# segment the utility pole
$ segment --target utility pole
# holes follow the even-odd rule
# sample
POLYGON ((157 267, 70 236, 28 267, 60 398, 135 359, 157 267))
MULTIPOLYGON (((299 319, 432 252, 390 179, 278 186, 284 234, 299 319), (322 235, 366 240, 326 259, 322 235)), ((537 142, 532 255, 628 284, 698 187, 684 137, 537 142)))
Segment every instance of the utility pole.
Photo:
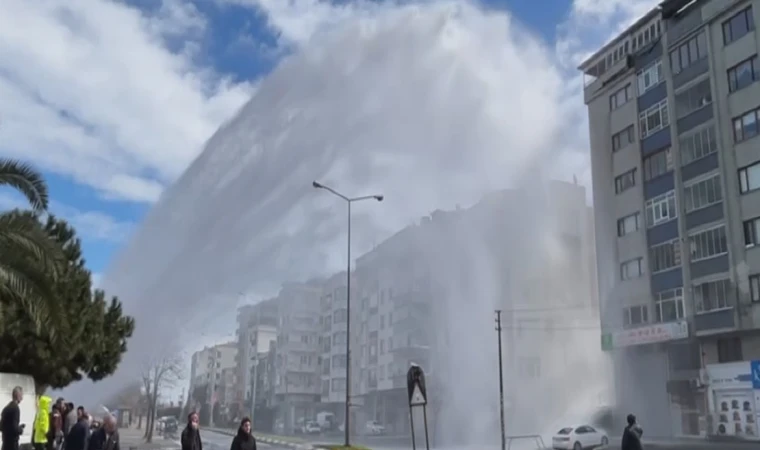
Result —
POLYGON ((505 420, 504 399, 503 373, 502 352, 502 335, 501 310, 495 310, 496 317, 495 320, 498 339, 498 353, 499 375, 500 406, 501 443, 501 450, 506 450, 505 420))

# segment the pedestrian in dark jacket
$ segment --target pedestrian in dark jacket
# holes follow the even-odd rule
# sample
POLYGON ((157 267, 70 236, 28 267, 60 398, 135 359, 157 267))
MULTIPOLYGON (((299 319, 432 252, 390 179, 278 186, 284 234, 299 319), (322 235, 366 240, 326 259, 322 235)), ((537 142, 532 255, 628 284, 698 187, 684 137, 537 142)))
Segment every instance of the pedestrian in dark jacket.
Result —
POLYGON ((64 443, 64 450, 86 450, 90 434, 90 426, 87 414, 83 414, 72 428, 69 433, 65 438, 64 443))
POLYGON ((236 436, 233 438, 230 450, 256 450, 256 442, 252 432, 252 424, 250 419, 246 417, 242 419, 241 423, 236 436))
POLYGON ((120 450, 119 443, 119 436, 118 431, 116 428, 116 419, 111 415, 107 415, 103 420, 102 425, 95 431, 92 434, 89 441, 88 450, 120 450))
POLYGON ((188 421, 186 426, 181 435, 181 450, 202 450, 202 443, 199 431, 199 417, 197 413, 191 412, 188 416, 188 421))
POLYGON ((20 423, 20 411, 19 404, 23 398, 23 389, 19 386, 15 386, 12 392, 12 401, 4 408, 0 414, 0 434, 2 437, 2 450, 19 450, 19 440, 25 428, 26 424, 20 423))
POLYGON ((636 422, 636 417, 632 414, 627 415, 627 425, 624 430, 623 433, 621 445, 621 450, 643 450, 641 440, 641 436, 643 432, 636 422))

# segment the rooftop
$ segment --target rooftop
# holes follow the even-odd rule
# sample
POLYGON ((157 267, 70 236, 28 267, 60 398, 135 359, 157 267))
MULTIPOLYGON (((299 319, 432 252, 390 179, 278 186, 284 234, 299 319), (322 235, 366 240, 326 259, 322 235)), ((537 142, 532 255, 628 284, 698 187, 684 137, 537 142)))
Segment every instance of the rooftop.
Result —
POLYGON ((651 10, 628 27, 621 33, 588 58, 587 58, 579 65, 578 70, 585 72, 590 68, 595 65, 597 58, 598 58, 617 46, 622 41, 632 32, 638 29, 643 25, 660 14, 662 9, 666 3, 682 1, 684 0, 667 0, 651 10))

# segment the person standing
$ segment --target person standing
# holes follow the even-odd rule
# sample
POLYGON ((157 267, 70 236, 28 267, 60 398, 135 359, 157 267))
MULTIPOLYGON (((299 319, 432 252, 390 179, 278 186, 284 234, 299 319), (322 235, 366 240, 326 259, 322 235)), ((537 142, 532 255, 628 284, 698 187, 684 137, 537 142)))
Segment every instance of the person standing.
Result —
POLYGON ((119 436, 114 416, 109 414, 104 417, 101 427, 94 431, 91 436, 89 441, 88 450, 119 450, 119 436))
POLYGON ((68 435, 71 429, 76 423, 79 415, 77 411, 74 407, 73 403, 70 402, 66 404, 66 411, 64 416, 62 416, 63 420, 63 428, 64 436, 68 435))
POLYGON ((231 445, 230 450, 256 450, 256 442, 252 432, 252 427, 251 420, 245 416, 242 420, 238 429, 237 434, 233 439, 231 445))
POLYGON ((52 415, 50 427, 47 437, 47 446, 46 450, 61 450, 64 438, 63 423, 61 415, 58 411, 54 411, 52 415))
POLYGON ((19 440, 25 428, 26 424, 20 423, 20 410, 19 405, 23 399, 23 389, 19 386, 15 386, 12 392, 12 400, 4 408, 0 414, 0 433, 2 437, 2 450, 19 450, 19 440))
POLYGON ((44 395, 38 396, 37 406, 37 410, 34 422, 33 435, 32 443, 35 450, 44 450, 47 446, 47 437, 50 427, 51 409, 52 398, 44 395))
POLYGON ((90 424, 86 412, 82 410, 82 414, 75 425, 71 429, 67 437, 65 436, 63 450, 86 450, 88 441, 90 434, 90 424))
POLYGON ((621 444, 621 450, 643 450, 641 438, 643 431, 637 423, 635 415, 629 414, 627 417, 627 425, 624 429, 621 444))
POLYGON ((202 443, 199 430, 199 415, 195 412, 191 412, 188 416, 188 421, 186 426, 181 435, 181 450, 202 450, 202 443))

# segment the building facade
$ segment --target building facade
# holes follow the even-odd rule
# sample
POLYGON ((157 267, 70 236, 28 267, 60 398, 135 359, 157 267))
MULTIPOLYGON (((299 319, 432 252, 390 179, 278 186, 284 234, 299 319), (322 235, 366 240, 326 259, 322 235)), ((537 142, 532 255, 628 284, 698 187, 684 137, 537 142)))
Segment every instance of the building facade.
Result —
POLYGON ((279 311, 279 324, 276 342, 274 348, 275 354, 274 381, 272 405, 277 409, 275 422, 287 432, 293 432, 307 421, 315 418, 321 397, 321 348, 318 343, 322 332, 319 322, 321 312, 320 307, 320 298, 322 294, 322 285, 318 280, 302 283, 285 283, 276 299, 279 311))
POLYGON ((223 375, 232 376, 236 368, 237 342, 231 342, 205 348, 193 354, 191 360, 191 373, 188 399, 191 403, 192 409, 199 411, 211 411, 209 406, 218 404, 226 408, 224 400, 227 381, 231 382, 227 392, 234 386, 234 379, 225 379, 223 375))
POLYGON ((340 424, 345 423, 345 418, 346 357, 347 322, 346 293, 346 272, 341 272, 332 276, 324 282, 320 302, 320 320, 321 334, 318 341, 321 351, 321 394, 322 410, 332 413, 335 419, 334 424, 340 424))
MULTIPOLYGON (((267 371, 260 371, 262 361, 266 361, 265 355, 269 352, 272 345, 276 341, 279 321, 279 306, 276 299, 270 299, 252 305, 248 305, 238 308, 237 319, 237 331, 238 357, 236 363, 236 400, 246 411, 250 411, 253 394, 254 379, 258 379, 258 384, 263 382, 262 375, 267 371)), ((256 405, 268 402, 267 397, 259 390, 257 385, 256 405)))
MULTIPOLYGON (((760 223, 760 154, 757 141, 760 98, 757 21, 760 16, 760 2, 747 0, 666 0, 580 66, 587 79, 584 95, 589 115, 601 307, 602 343, 615 360, 617 403, 646 416, 653 436, 702 435, 719 432, 708 423, 727 415, 714 409, 715 399, 708 368, 716 364, 735 364, 760 359, 760 288, 760 251, 757 247, 760 223)), ((751 438, 759 433, 747 421, 742 400, 739 421, 729 420, 732 435, 751 438)), ((752 401, 749 405, 753 413, 760 405, 752 401)))

